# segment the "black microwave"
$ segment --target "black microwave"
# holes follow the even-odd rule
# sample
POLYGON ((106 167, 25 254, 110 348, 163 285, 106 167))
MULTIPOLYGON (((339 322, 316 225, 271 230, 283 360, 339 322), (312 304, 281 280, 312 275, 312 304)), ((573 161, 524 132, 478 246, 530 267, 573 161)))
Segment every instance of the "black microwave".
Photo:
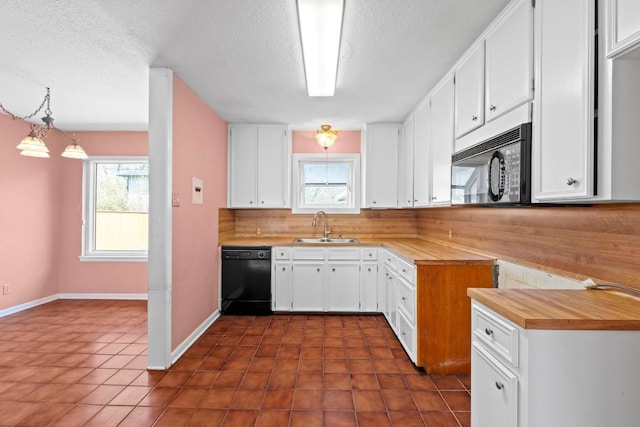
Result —
POLYGON ((526 205, 531 203, 531 123, 524 123, 483 142, 456 153, 452 154, 451 183, 451 204, 456 205, 486 205, 503 206, 526 205))

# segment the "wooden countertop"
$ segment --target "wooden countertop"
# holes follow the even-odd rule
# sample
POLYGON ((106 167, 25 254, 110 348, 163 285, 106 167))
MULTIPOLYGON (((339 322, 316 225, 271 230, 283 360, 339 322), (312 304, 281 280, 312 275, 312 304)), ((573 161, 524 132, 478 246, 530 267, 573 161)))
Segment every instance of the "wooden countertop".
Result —
POLYGON ((453 264, 470 265, 491 265, 496 261, 492 258, 450 247, 418 239, 380 239, 366 238, 358 239, 359 243, 330 244, 322 243, 293 243, 294 237, 250 237, 246 238, 233 238, 222 241, 219 245, 240 246, 327 246, 331 247, 360 246, 378 246, 394 250, 402 257, 416 265, 449 265, 453 264))
POLYGON ((467 295, 475 300, 488 307, 525 329, 568 330, 640 330, 640 298, 620 292, 611 290, 577 290, 487 289, 472 288, 467 290, 467 295))

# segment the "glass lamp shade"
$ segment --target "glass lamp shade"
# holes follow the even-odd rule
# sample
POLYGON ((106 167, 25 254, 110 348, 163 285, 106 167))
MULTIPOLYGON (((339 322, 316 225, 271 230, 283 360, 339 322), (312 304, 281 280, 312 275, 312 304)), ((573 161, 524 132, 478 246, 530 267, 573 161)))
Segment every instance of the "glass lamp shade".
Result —
POLYGON ((20 152, 20 155, 31 157, 44 158, 48 158, 50 157, 48 152, 40 151, 36 151, 29 149, 25 149, 20 152))
POLYGON ((317 131, 316 135, 316 139, 318 143, 322 148, 327 149, 332 146, 335 142, 337 138, 337 131, 333 130, 330 125, 322 125, 320 130, 317 131))
POLYGON ((87 155, 81 146, 76 144, 69 144, 61 155, 62 157, 76 159, 85 159, 89 157, 87 155))
MULTIPOLYGON (((18 149, 23 151, 48 153, 49 150, 43 141, 32 131, 29 135, 24 138, 16 147, 18 149)), ((43 155, 38 157, 44 157, 43 155)), ((23 155, 28 155, 27 153, 23 155)))

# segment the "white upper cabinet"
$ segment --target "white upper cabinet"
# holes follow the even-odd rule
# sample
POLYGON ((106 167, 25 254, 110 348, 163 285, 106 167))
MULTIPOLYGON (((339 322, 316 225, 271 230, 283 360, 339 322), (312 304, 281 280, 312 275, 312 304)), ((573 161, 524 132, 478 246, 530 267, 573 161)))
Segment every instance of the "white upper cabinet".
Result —
POLYGON ((400 163, 399 176, 401 187, 399 202, 400 207, 413 207, 414 203, 414 158, 415 154, 414 145, 414 140, 415 118, 412 113, 405 121, 401 151, 401 159, 400 163))
POLYGON ((451 156, 453 151, 454 137, 454 91, 453 76, 449 74, 431 94, 430 121, 431 172, 431 204, 449 204, 451 191, 451 156))
POLYGON ((230 125, 229 134, 228 208, 281 208, 289 206, 290 145, 286 126, 272 125, 230 125))
POLYGON ((476 129, 484 124, 484 70, 485 66, 484 41, 481 41, 467 53, 455 70, 455 125, 456 129, 455 136, 459 138, 476 129))
POLYGON ((366 171, 365 208, 398 208, 398 169, 400 134, 401 124, 367 124, 365 132, 366 171))
POLYGON ((594 108, 594 86, 595 54, 594 47, 595 9, 594 0, 538 0, 536 7, 536 71, 537 91, 534 113, 532 175, 534 201, 566 200, 587 198, 593 196, 594 108))
POLYGON ((533 12, 530 0, 518 0, 508 12, 503 15, 486 37, 486 89, 485 105, 486 121, 491 121, 527 102, 532 99, 533 17, 533 12))
POLYGON ((627 53, 640 46, 640 1, 636 0, 605 0, 603 9, 607 17, 607 23, 608 27, 607 36, 608 40, 607 47, 607 57, 615 57, 627 53))
POLYGON ((431 202, 431 169, 432 169, 429 152, 429 117, 430 111, 428 102, 422 102, 416 109, 414 115, 414 160, 413 183, 413 207, 420 207, 428 206, 431 202))

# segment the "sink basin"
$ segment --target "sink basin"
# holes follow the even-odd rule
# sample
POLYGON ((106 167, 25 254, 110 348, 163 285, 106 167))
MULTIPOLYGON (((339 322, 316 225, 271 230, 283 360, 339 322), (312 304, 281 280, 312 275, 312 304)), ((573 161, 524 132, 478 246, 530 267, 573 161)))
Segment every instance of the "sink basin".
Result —
POLYGON ((358 239, 348 238, 297 238, 292 241, 295 243, 323 243, 330 244, 351 243, 359 243, 358 239))

